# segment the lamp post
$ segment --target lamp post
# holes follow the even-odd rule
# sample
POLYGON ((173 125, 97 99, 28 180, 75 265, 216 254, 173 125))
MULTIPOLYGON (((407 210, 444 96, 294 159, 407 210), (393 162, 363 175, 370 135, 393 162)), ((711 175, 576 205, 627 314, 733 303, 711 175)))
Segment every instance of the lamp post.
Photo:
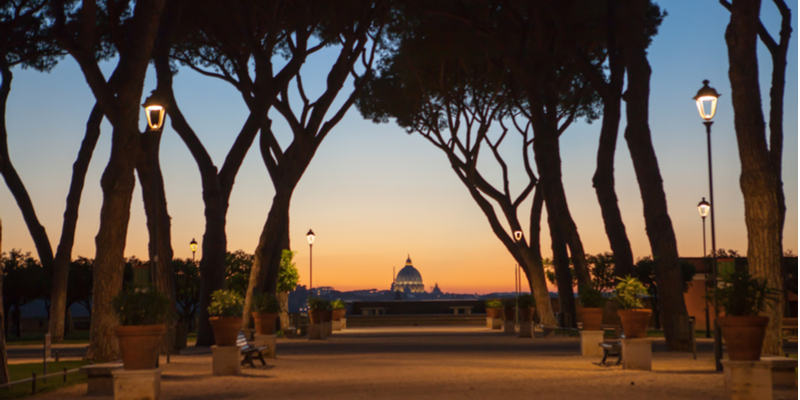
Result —
MULTIPOLYGON (((705 219, 708 215, 710 211, 710 204, 703 197, 701 201, 698 205, 698 210, 700 215, 702 219, 703 227, 703 252, 704 258, 707 257, 706 242, 706 238, 705 219)), ((710 339, 710 323, 708 303, 708 271, 706 270, 704 282, 705 292, 705 318, 706 322, 705 337, 710 339)))
POLYGON ((142 105, 145 111, 147 122, 147 129, 144 134, 150 133, 151 137, 151 144, 153 147, 153 155, 151 176, 152 180, 152 188, 153 220, 151 226, 151 237, 152 243, 150 251, 150 280, 154 281, 157 276, 158 253, 157 252, 158 242, 157 238, 158 234, 158 185, 157 175, 158 165, 158 142, 163 128, 163 124, 165 117, 165 108, 157 93, 154 90, 142 105))
MULTIPOLYGON (((703 87, 699 90, 694 98, 700 115, 704 121, 703 123, 706 127, 708 155, 709 183, 709 208, 714 208, 713 178, 711 140, 711 127, 713 123, 711 120, 714 117, 717 105, 717 100, 720 95, 716 90, 708 86, 709 80, 703 80, 703 87)), ((718 302, 714 298, 714 313, 715 317, 714 328, 714 356, 717 371, 722 371, 721 359, 722 357, 722 342, 720 329, 717 323, 716 319, 718 315, 718 302)), ((711 217, 712 268, 713 272, 712 284, 716 289, 717 285, 718 270, 716 259, 715 226, 715 216, 712 212, 711 217)))
POLYGON ((310 252, 309 253, 309 266, 310 270, 309 281, 309 288, 311 294, 313 289, 313 265, 312 261, 313 251, 313 243, 315 239, 315 235, 310 228, 307 234, 307 238, 309 245, 310 252))
MULTIPOLYGON (((515 288, 516 292, 515 303, 515 324, 518 324, 519 312, 518 300, 521 283, 521 277, 520 268, 519 264, 515 264, 515 288)), ((523 235, 522 231, 518 230, 514 232, 514 238, 516 243, 519 243, 521 240, 523 235)))
POLYGON ((194 238, 193 238, 191 242, 190 241, 190 246, 192 253, 193 258, 192 256, 193 263, 195 263, 195 254, 198 244, 194 238))

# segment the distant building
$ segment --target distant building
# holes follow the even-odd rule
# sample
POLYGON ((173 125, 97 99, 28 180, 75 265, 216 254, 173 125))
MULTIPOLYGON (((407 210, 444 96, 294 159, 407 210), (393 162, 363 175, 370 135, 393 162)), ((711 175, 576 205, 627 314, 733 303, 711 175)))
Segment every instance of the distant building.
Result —
POLYGON ((420 273, 413 266, 409 255, 408 257, 405 266, 396 276, 391 286, 391 290, 395 292, 412 293, 425 293, 423 281, 420 273))

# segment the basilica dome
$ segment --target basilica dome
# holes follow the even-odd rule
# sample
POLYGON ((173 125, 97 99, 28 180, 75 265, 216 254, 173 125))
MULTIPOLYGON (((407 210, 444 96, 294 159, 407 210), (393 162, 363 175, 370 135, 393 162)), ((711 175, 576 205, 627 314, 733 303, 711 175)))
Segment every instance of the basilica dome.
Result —
POLYGON ((412 293, 424 293, 424 284, 420 273, 413 266, 409 256, 404 267, 396 276, 392 286, 393 291, 405 292, 407 288, 412 293))

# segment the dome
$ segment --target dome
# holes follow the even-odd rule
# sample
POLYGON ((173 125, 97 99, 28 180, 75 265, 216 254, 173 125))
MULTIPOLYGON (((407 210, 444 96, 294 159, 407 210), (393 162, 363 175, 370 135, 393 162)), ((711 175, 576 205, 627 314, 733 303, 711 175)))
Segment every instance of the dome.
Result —
POLYGON ((407 287, 412 292, 424 292, 424 287, 421 275, 413 266, 409 256, 403 269, 396 275, 395 280, 392 286, 392 290, 397 291, 404 291, 407 287))

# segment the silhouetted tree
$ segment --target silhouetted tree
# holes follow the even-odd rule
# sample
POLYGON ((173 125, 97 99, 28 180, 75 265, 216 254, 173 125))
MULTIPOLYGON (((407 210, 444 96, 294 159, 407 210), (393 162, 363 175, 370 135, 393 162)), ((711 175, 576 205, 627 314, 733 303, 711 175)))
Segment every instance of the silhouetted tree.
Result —
MULTIPOLYGON (((761 0, 734 0, 730 6, 731 18, 725 34, 729 58, 729 77, 732 91, 731 95, 734 112, 734 123, 742 168, 740 182, 745 204, 745 220, 748 236, 748 247, 747 256, 749 269, 753 275, 766 280, 771 287, 779 290, 785 287, 781 269, 783 228, 785 216, 785 204, 781 175, 783 130, 782 126, 786 60, 786 54, 791 33, 791 12, 783 0, 773 0, 782 16, 779 44, 775 42, 760 22, 761 0), (770 140, 768 145, 762 106, 756 45, 758 35, 772 54, 773 68, 770 96, 770 140)), ((781 323, 784 296, 779 301, 768 306, 762 315, 770 317, 762 352, 768 355, 782 355, 781 323)))
POLYGON ((187 323, 190 331, 194 324, 195 316, 200 303, 200 289, 201 281, 198 267, 196 263, 190 259, 174 259, 172 262, 175 273, 176 295, 176 302, 178 306, 179 321, 187 323))
MULTIPOLYGON (((0 263, 3 269, 3 299, 4 315, 8 315, 10 308, 15 307, 12 315, 14 327, 14 335, 20 338, 20 307, 43 296, 45 292, 43 283, 44 273, 41 263, 32 257, 30 253, 23 254, 21 250, 13 249, 8 253, 0 253, 0 263)), ((9 326, 5 325, 5 332, 8 336, 9 326)))
POLYGON ((118 347, 113 328, 119 323, 111 307, 111 299, 122 289, 123 255, 129 219, 132 193, 135 182, 134 172, 141 139, 138 125, 144 78, 149 62, 165 0, 151 0, 112 2, 85 1, 78 3, 61 0, 52 0, 51 5, 58 42, 78 63, 95 98, 113 127, 110 159, 101 179, 103 198, 93 269, 93 313, 91 321, 90 344, 86 358, 95 361, 109 361, 118 358, 118 347), (113 55, 117 56, 117 65, 107 79, 99 67, 99 60, 113 55))

